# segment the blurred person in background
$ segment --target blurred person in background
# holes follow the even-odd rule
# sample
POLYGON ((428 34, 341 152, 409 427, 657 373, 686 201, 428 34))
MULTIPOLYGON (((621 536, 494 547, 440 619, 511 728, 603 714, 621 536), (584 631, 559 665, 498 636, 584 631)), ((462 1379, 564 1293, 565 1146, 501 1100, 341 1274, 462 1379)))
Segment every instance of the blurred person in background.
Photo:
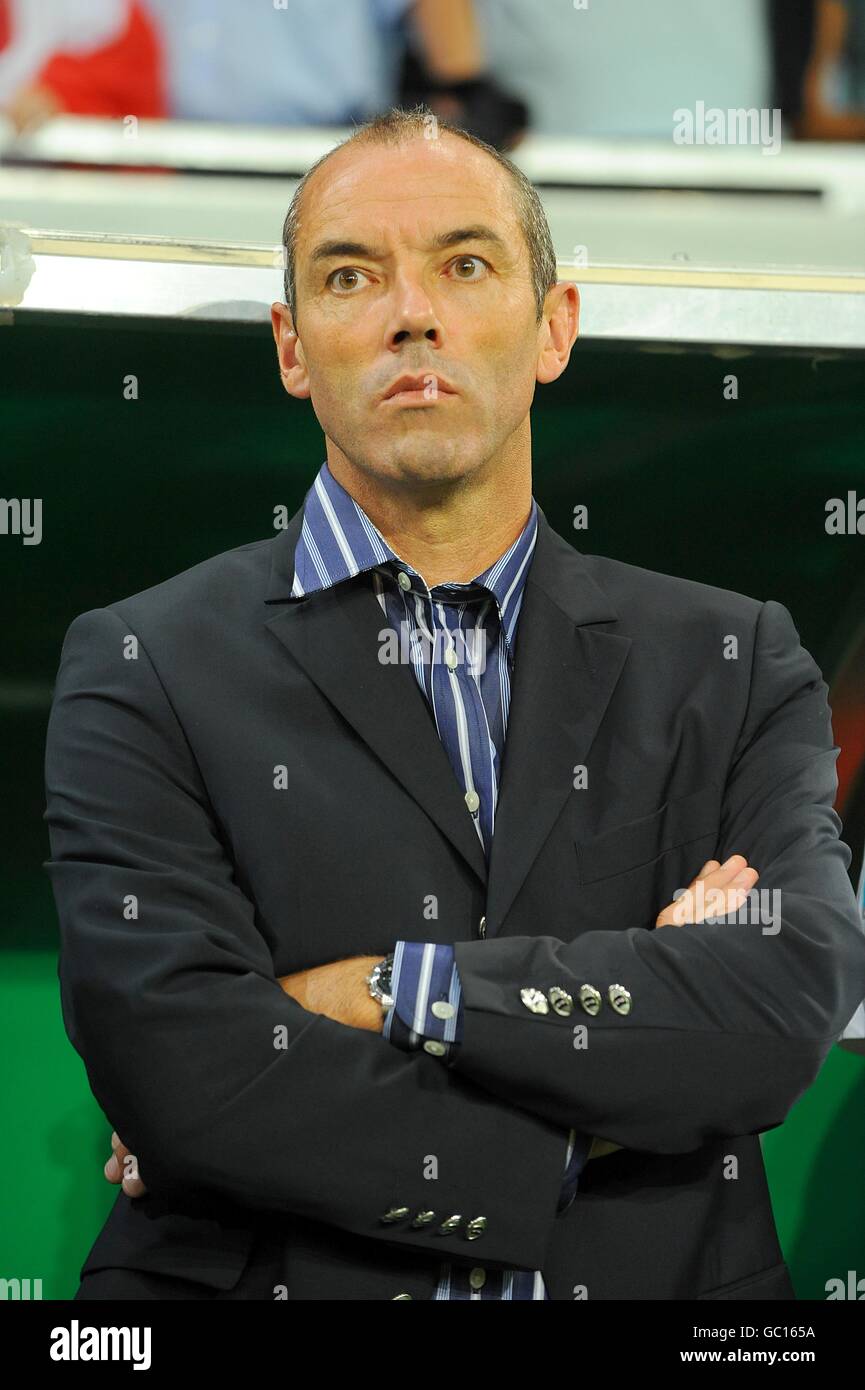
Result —
POLYGON ((139 117, 159 117, 165 114, 160 46, 150 16, 137 0, 0 0, 0 110, 19 131, 33 128, 60 113, 114 117, 133 114, 139 117))
POLYGON ((389 107, 397 94, 399 63, 409 41, 418 56, 420 82, 434 112, 501 146, 511 141, 525 125, 527 113, 521 103, 513 103, 485 76, 473 0, 289 0, 282 8, 270 0, 149 0, 150 10, 161 26, 167 61, 170 114, 180 119, 294 125, 342 125, 366 119, 389 107))
POLYGON ((511 149, 523 138, 529 125, 530 111, 526 103, 499 85, 489 70, 474 3, 452 5, 448 29, 442 27, 440 11, 435 11, 432 4, 413 6, 407 25, 407 39, 399 78, 398 99, 403 108, 424 104, 440 118, 448 120, 500 149, 511 149), (447 63, 447 48, 462 55, 461 71, 455 73, 453 63, 447 63))
POLYGON ((764 0, 666 0, 659 6, 640 0, 591 0, 586 9, 576 7, 575 0, 475 0, 485 62, 494 80, 500 76, 530 108, 533 133, 561 137, 640 137, 670 140, 674 125, 674 110, 704 102, 707 108, 761 108, 767 105, 771 86, 770 53, 764 0))
POLYGON ((794 136, 803 140, 849 141, 865 139, 865 0, 770 0, 770 22, 775 71, 774 105, 781 108, 785 122, 794 136))

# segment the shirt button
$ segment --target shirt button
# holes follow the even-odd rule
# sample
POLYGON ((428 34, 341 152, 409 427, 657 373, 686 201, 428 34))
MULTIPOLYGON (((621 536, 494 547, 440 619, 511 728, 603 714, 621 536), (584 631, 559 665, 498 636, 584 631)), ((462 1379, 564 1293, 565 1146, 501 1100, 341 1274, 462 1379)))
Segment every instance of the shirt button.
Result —
POLYGON ((451 671, 455 670, 458 665, 458 656, 454 648, 450 648, 445 652, 444 659, 445 663, 451 671))
POLYGON ((476 1267, 471 1270, 469 1277, 470 1286, 474 1289, 478 1289, 482 1288, 486 1281, 486 1271, 480 1267, 476 1267))
POLYGON ((397 579, 399 585, 403 590, 407 590, 411 588, 411 579, 408 573, 404 571, 400 571, 398 574, 397 579))
POLYGON ((476 791, 472 790, 465 793, 465 802, 470 812, 474 813, 477 809, 480 803, 480 799, 476 791))
POLYGON ((455 1014, 455 1009, 453 1005, 445 1001, 435 1001, 431 1006, 431 1011, 434 1016, 440 1019, 450 1019, 455 1014))
POLYGON ((423 1049, 431 1055, 440 1057, 444 1055, 446 1050, 445 1045, 436 1040, 426 1040, 423 1044, 423 1049))

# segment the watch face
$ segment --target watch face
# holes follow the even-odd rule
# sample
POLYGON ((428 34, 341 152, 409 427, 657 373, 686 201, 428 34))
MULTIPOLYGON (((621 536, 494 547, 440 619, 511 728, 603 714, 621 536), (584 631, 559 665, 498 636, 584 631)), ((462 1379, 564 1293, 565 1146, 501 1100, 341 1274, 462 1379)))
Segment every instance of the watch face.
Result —
POLYGON ((370 993, 382 1003, 382 995, 390 995, 390 980, 392 961, 381 962, 375 966, 370 978, 370 993))

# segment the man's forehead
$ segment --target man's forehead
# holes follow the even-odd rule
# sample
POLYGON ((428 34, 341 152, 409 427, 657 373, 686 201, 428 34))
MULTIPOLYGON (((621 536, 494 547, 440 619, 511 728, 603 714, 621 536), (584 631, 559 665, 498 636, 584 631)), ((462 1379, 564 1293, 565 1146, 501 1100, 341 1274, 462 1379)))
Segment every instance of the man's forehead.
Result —
POLYGON ((394 146, 365 145, 340 151, 315 173, 305 191, 302 222, 308 238, 351 226, 356 240, 362 223, 384 235, 393 235, 401 225, 414 233, 433 235, 447 225, 491 223, 505 240, 515 234, 513 206, 504 169, 464 141, 434 142, 421 139, 394 146))

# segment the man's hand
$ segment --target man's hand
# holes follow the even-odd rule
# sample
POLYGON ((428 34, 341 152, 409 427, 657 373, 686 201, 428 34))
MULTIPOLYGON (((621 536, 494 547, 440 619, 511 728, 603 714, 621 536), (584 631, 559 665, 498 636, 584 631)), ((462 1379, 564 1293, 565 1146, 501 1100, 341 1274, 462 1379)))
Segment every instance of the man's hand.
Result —
POLYGON ((381 1005, 370 996, 366 979, 382 955, 350 958, 281 977, 278 982, 284 991, 310 1012, 323 1014, 344 1025, 381 1033, 384 1021, 384 1011, 381 1005))
POLYGON ((109 1182, 120 1184, 125 1194, 130 1197, 142 1196, 147 1190, 139 1175, 136 1157, 124 1145, 115 1131, 111 1135, 112 1155, 104 1167, 104 1173, 109 1182))
POLYGON ((702 922, 705 916, 716 917, 736 912, 759 877, 758 870, 748 867, 746 858, 739 854, 731 856, 722 866, 715 860, 707 861, 683 894, 672 904, 663 910, 656 919, 656 927, 702 922), (702 889, 698 890, 698 883, 702 883, 702 889))

